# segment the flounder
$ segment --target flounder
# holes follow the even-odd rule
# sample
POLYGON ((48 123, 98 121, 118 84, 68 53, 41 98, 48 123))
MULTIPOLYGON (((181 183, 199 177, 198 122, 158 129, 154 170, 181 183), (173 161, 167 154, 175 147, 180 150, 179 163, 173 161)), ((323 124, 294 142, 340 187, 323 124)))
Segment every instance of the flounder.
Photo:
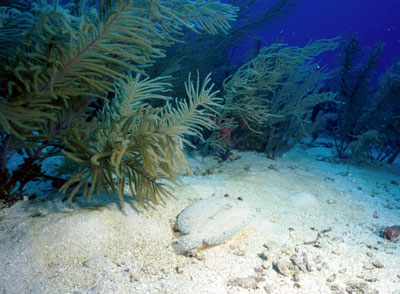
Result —
POLYGON ((205 199, 199 200, 194 202, 184 209, 177 217, 177 229, 184 235, 175 243, 177 249, 187 253, 194 253, 200 248, 206 246, 219 244, 229 239, 235 235, 248 225, 252 218, 249 206, 245 202, 225 197, 210 197, 205 199))

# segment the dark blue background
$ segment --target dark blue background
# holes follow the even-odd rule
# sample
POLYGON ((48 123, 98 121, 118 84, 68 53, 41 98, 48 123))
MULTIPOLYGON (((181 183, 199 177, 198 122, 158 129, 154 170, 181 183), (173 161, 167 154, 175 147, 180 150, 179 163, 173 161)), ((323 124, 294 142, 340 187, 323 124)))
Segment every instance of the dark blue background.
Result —
MULTIPOLYGON (((266 45, 277 40, 281 40, 292 46, 304 46, 310 39, 331 38, 339 35, 343 35, 351 29, 358 33, 361 45, 372 47, 379 41, 386 43, 380 61, 379 72, 384 70, 400 57, 400 0, 299 0, 299 4, 292 9, 294 16, 286 17, 273 27, 266 27, 260 33, 264 38, 266 45)), ((334 54, 329 54, 322 59, 327 63, 331 63, 334 54)))

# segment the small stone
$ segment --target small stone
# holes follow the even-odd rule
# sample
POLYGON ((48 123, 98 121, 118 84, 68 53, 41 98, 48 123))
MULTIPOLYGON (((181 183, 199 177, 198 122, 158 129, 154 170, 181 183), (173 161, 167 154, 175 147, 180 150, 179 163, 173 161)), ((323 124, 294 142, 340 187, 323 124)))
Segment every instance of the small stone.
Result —
POLYGON ((176 219, 171 219, 173 218, 169 219, 169 224, 171 229, 174 233, 179 232, 179 230, 176 223, 176 219))
POLYGON ((306 272, 306 266, 303 259, 298 256, 298 255, 295 254, 291 256, 290 259, 298 268, 299 269, 303 272, 306 272))
POLYGON ((288 276, 289 276, 294 269, 294 267, 292 263, 288 261, 278 260, 274 262, 273 263, 273 269, 279 273, 280 274, 287 277, 288 276))
POLYGON ((245 251, 241 249, 237 248, 236 250, 232 252, 234 255, 241 256, 245 256, 245 251))
POLYGON ((316 268, 318 271, 322 271, 328 268, 327 263, 325 262, 321 264, 318 264, 316 267, 316 268))
POLYGON ((378 281, 378 278, 375 276, 370 275, 366 275, 361 278, 367 282, 372 282, 370 283, 378 281))
POLYGON ((178 274, 182 274, 184 272, 182 268, 177 266, 175 269, 178 274))
POLYGON ((195 254, 194 257, 195 259, 201 261, 205 260, 205 256, 202 254, 195 254))
POLYGON ((366 244, 366 247, 369 249, 379 250, 377 249, 380 249, 375 246, 368 244, 366 244))
POLYGON ((321 249, 322 248, 322 244, 320 242, 316 241, 312 246, 316 248, 321 249))
POLYGON ((267 283, 264 287, 264 291, 268 294, 272 294, 272 286, 268 284, 267 283))
POLYGON ((188 250, 184 253, 184 257, 185 256, 189 258, 192 258, 197 256, 198 252, 197 248, 192 249, 188 250))
POLYGON ((348 171, 343 171, 345 172, 341 172, 340 175, 345 176, 351 176, 351 173, 348 171))
POLYGON ((214 170, 209 168, 207 168, 204 173, 204 175, 212 175, 214 172, 214 170))
POLYGON ((241 278, 234 278, 230 280, 229 279, 228 285, 232 286, 236 286, 241 287, 247 289, 252 289, 254 290, 258 288, 257 283, 261 281, 259 277, 249 276, 251 277, 241 278))
POLYGON ((271 268, 272 264, 269 262, 263 262, 261 266, 262 268, 267 270, 271 268))
POLYGON ((313 270, 313 268, 311 264, 307 262, 306 265, 306 269, 308 272, 312 272, 313 270))
POLYGON ((372 265, 376 268, 384 268, 384 265, 378 262, 372 262, 372 265))
POLYGON ((106 259, 104 255, 95 255, 97 256, 93 256, 83 262, 82 265, 91 269, 99 269, 103 267, 106 263, 106 259))
POLYGON ((293 255, 293 251, 292 248, 287 247, 283 246, 280 251, 282 254, 289 256, 293 255))
POLYGON ((300 278, 300 274, 299 269, 297 265, 294 266, 293 281, 295 282, 299 282, 300 278))
POLYGON ((349 293, 361 293, 359 294, 367 293, 368 289, 368 288, 367 284, 363 282, 353 281, 346 281, 346 286, 347 284, 346 291, 349 293))
POLYGON ((230 197, 230 196, 227 192, 226 194, 225 192, 224 197, 230 197))
POLYGON ((239 196, 237 199, 241 201, 243 200, 243 197, 239 196))
POLYGON ((328 262, 323 262, 321 266, 321 270, 325 270, 329 269, 329 267, 327 263, 328 262))
POLYGON ((365 264, 364 266, 363 264, 363 269, 368 270, 373 270, 375 267, 371 264, 365 264))
POLYGON ((278 169, 276 165, 275 164, 271 164, 268 166, 268 170, 269 169, 273 170, 278 171, 278 169))
POLYGON ((261 277, 259 276, 265 276, 266 274, 263 267, 258 267, 254 268, 254 270, 257 275, 257 276, 261 277))
POLYGON ((262 253, 258 255, 262 260, 271 260, 271 254, 267 251, 263 251, 262 253))
POLYGON ((317 265, 318 264, 322 263, 321 257, 318 255, 315 259, 314 257, 314 261, 317 265))
POLYGON ((335 285, 331 285, 330 287, 330 291, 331 290, 334 292, 338 292, 340 290, 339 286, 335 285))
POLYGON ((327 282, 329 282, 330 283, 335 281, 337 277, 337 275, 335 274, 333 274, 327 278, 327 282))
POLYGON ((336 200, 332 199, 328 199, 327 202, 328 204, 333 205, 331 204, 336 204, 336 200))

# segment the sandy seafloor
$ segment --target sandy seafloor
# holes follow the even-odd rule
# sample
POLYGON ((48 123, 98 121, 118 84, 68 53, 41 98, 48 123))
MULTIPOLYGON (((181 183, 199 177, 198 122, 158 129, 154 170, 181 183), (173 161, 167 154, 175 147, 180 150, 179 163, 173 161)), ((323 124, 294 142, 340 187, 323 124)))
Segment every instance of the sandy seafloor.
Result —
POLYGON ((89 204, 80 196, 73 205, 62 202, 62 196, 51 196, 35 200, 18 202, 10 208, 0 210, 0 293, 219 293, 300 293, 305 294, 328 293, 370 293, 393 294, 400 293, 400 243, 384 241, 378 232, 388 225, 400 225, 400 165, 378 165, 362 167, 334 161, 333 149, 317 145, 313 147, 302 145, 274 160, 253 152, 234 153, 230 161, 220 163, 213 157, 192 156, 189 160, 195 175, 182 177, 182 185, 176 188, 173 198, 166 199, 166 204, 145 210, 137 208, 134 202, 127 201, 122 209, 118 202, 105 202, 98 198, 89 204), (172 223, 178 213, 193 201, 211 196, 222 197, 226 194, 233 198, 242 197, 252 208, 253 220, 242 232, 223 244, 203 250, 195 257, 186 257, 175 252, 172 245, 180 235, 171 229, 172 223), (321 237, 315 242, 319 231, 321 237))

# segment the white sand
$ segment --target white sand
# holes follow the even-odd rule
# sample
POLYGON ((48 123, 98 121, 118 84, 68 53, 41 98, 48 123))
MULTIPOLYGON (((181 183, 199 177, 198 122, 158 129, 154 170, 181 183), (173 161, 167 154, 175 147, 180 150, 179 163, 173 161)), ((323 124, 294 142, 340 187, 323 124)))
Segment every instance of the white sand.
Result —
POLYGON ((240 159, 219 164, 213 159, 190 158, 196 175, 183 177, 183 185, 175 189, 176 200, 167 198, 166 205, 147 210, 138 210, 130 201, 121 209, 118 203, 96 201, 87 205, 83 198, 71 205, 61 202, 60 197, 53 197, 43 201, 22 201, 0 211, 0 293, 263 293, 302 293, 306 294, 327 293, 374 293, 389 294, 400 293, 400 243, 387 242, 379 236, 379 230, 388 225, 400 225, 400 188, 394 181, 400 182, 399 165, 364 168, 343 164, 335 164, 316 160, 331 155, 332 150, 320 147, 308 149, 299 147, 274 161, 256 153, 234 153, 240 159), (235 198, 240 196, 252 207, 254 216, 252 223, 234 238, 220 245, 201 251, 197 257, 191 258, 176 254, 171 245, 180 235, 171 231, 171 220, 192 201, 214 195, 222 197, 226 193, 235 198), (295 254, 303 261, 307 257, 309 269, 296 271, 290 258, 295 254), (315 241, 318 232, 331 228, 329 232, 323 234, 316 244, 305 245, 304 242, 315 241), (287 276, 278 273, 279 269, 284 273, 288 266, 287 276), (213 173, 204 176, 207 169, 213 173), (260 257, 263 252, 267 260, 260 257))

